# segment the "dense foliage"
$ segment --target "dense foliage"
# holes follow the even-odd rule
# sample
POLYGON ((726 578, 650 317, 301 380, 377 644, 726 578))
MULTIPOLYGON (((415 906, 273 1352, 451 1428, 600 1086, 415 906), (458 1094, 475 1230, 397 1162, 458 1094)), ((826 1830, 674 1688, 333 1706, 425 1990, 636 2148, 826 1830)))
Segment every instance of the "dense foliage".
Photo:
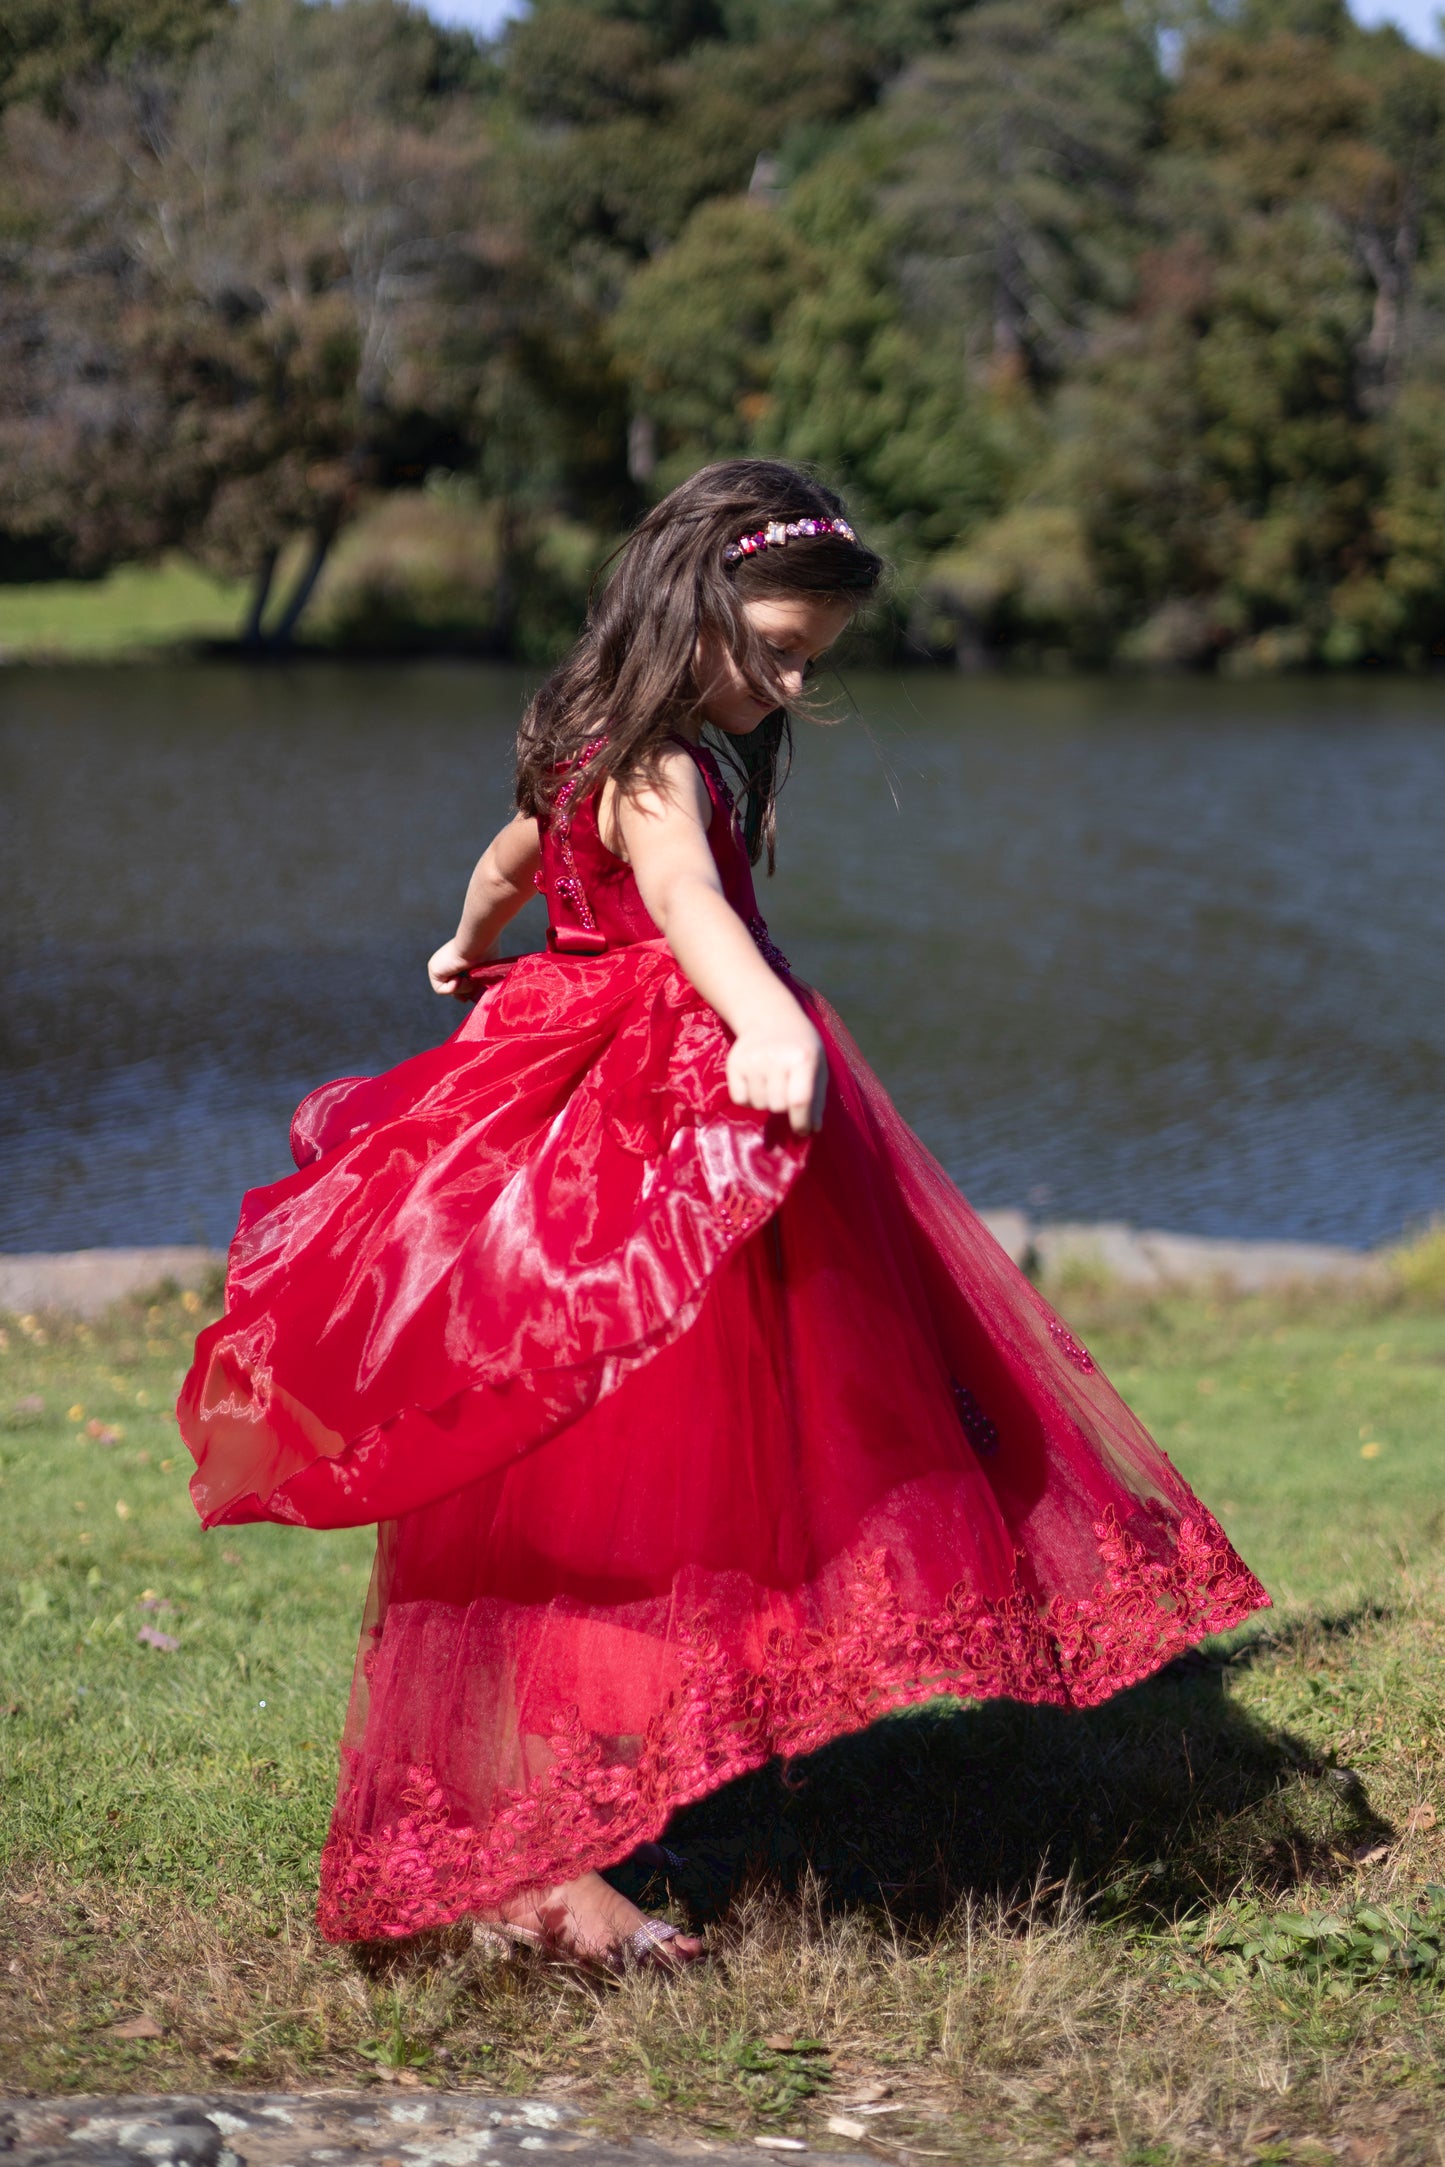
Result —
POLYGON ((811 462, 843 487, 898 572, 875 643, 933 655, 1244 667, 1428 662, 1445 652, 1445 66, 1388 31, 1357 30, 1338 0, 1251 0, 1159 14, 1116 0, 538 0, 487 47, 393 0, 147 0, 146 6, 13 6, 0 33, 0 577, 77 576, 177 548, 251 583, 250 638, 287 639, 344 530, 321 592, 333 634, 458 636, 536 655, 565 636, 591 570, 646 501, 707 458, 751 449, 811 462))

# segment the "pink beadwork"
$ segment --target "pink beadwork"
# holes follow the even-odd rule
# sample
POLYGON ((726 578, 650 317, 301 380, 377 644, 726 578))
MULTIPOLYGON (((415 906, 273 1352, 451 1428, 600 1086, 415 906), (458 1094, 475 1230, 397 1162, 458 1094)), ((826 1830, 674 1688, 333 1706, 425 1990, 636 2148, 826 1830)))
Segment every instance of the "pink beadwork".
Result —
POLYGON ((586 933, 596 936, 596 922, 571 848, 571 829, 577 791, 585 769, 603 749, 605 740, 597 739, 585 747, 577 757, 573 771, 557 793, 551 815, 552 837, 564 870, 555 882, 555 891, 586 933))
POLYGON ((1061 1320, 1056 1317, 1049 1317, 1048 1326, 1050 1334, 1065 1356, 1081 1373, 1086 1375, 1095 1374, 1097 1366, 1092 1356, 1061 1320))
POLYGON ((723 555, 725 563, 734 564, 769 547, 778 546, 792 539, 834 535, 854 544, 858 539, 850 524, 842 518, 810 518, 786 521, 772 520, 761 530, 742 536, 724 548, 723 555))
POLYGON ((765 921, 760 914, 754 914, 749 920, 748 929, 763 958, 775 969, 790 972, 791 968, 787 958, 773 941, 765 921))
POLYGON ((1102 1572, 1092 1593, 1037 1608, 1018 1583, 1003 1600, 984 1602, 959 1585, 931 1618, 906 1611, 893 1587, 887 1555, 881 1548, 862 1560, 829 1625, 811 1633, 770 1635, 762 1669, 734 1669, 705 1616, 686 1627, 682 1682, 649 1723, 638 1750, 623 1757, 575 1720, 550 1743, 555 1759, 538 1785, 506 1795, 485 1831, 455 1823, 433 1771, 412 1769, 408 1814, 378 1834, 354 1835, 360 1766, 353 1755, 323 1858, 319 1923, 330 1940, 402 1937, 495 1905, 520 1887, 569 1879, 659 1837, 676 1809, 778 1755, 804 1754, 895 1709, 946 1694, 1088 1707, 1151 1673, 1206 1635, 1235 1626, 1269 1599, 1203 1507, 1181 1523, 1170 1553, 1156 1558, 1109 1515, 1095 1527, 1102 1572))

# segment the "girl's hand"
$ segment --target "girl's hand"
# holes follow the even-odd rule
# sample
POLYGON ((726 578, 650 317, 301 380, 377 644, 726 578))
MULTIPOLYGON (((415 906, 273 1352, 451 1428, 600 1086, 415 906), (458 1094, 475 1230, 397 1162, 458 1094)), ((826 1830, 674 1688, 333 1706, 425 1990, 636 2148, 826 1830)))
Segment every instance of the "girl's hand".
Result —
POLYGON ((470 974, 478 959, 465 954, 456 940, 452 938, 432 955, 427 966, 429 982, 433 991, 440 995, 449 995, 467 1001, 473 996, 470 974))
POLYGON ((821 1123, 828 1081, 827 1061, 820 1036, 801 1013, 793 1026, 745 1029, 737 1036, 729 1052, 726 1072, 732 1102, 770 1112, 786 1112, 793 1132, 801 1135, 817 1129, 821 1123))

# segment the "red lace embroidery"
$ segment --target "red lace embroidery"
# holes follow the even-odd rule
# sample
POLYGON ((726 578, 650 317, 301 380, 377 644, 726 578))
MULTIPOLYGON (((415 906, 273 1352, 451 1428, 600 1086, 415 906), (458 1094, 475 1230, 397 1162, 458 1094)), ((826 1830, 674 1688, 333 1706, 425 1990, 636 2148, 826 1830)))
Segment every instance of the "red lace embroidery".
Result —
POLYGON ((578 1721, 552 1742, 555 1759, 541 1784, 508 1797, 485 1830, 452 1823, 445 1793, 427 1768, 413 1769, 409 1813, 379 1834, 352 1834, 359 1765, 355 1755, 323 1855, 319 1919, 324 1935, 333 1940, 398 1938, 494 1905, 520 1887, 554 1884, 615 1860, 661 1833, 674 1810, 776 1756, 806 1754, 894 1709, 945 1694, 1087 1707, 1140 1680, 1207 1634, 1234 1627, 1270 1599, 1203 1508, 1179 1525, 1169 1554, 1156 1558, 1111 1519, 1097 1525, 1103 1583, 1086 1597, 1053 1600, 1043 1612, 1020 1590, 992 1605, 956 1589, 935 1617, 912 1616, 899 1602, 881 1549, 864 1562, 828 1628, 804 1635, 774 1634, 763 1671, 739 1673, 702 1618, 688 1637, 684 1683, 650 1723, 637 1751, 624 1760, 610 1742, 586 1733, 578 1721))

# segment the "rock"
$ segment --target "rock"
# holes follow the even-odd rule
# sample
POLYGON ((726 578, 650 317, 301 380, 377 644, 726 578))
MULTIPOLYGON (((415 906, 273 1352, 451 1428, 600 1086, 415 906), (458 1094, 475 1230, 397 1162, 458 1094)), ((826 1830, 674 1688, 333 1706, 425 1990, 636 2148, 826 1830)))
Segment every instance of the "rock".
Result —
POLYGON ((16 1313, 53 1309, 90 1319, 124 1297, 150 1290, 169 1278, 185 1289, 198 1289, 210 1271, 225 1262, 220 1253, 202 1247, 176 1246, 144 1249, 104 1248, 69 1252, 0 1254, 0 1310, 16 1313))
POLYGON ((92 2114, 71 2131, 71 2142, 87 2147, 82 2162, 71 2155, 72 2167, 97 2167, 98 2151, 117 2152, 134 2167, 219 2167, 223 2148, 222 2132, 200 2106, 184 2103, 161 2103, 154 2112, 143 2114, 92 2114))
POLYGON ((1033 1232, 1027 1215, 1021 1211, 1007 1207, 988 1207, 977 1210, 977 1215, 989 1232, 1016 1265, 1024 1268, 1029 1260, 1033 1244, 1033 1232))
MULTIPOLYGON (((6 2101, 9 2144, 3 2167, 218 2167, 530 2167, 539 2153, 568 2153, 568 2167, 679 2167, 694 2155, 643 2136, 613 2142, 583 2127, 580 2108, 553 2100, 493 2098, 429 2086, 400 2098, 378 2086, 363 2092, 292 2094, 221 2092, 202 2095, 6 2101)), ((712 2167, 746 2167, 755 2150, 709 2145, 712 2167)), ((802 2140, 792 2139, 779 2149, 806 2150, 802 2140)))
POLYGON ((1240 1241, 1138 1230, 1123 1222, 1044 1224, 1033 1230, 1033 1251, 1042 1277, 1055 1281, 1071 1273, 1096 1273, 1125 1287, 1160 1290, 1221 1285, 1242 1293, 1299 1283, 1364 1285, 1385 1282, 1386 1268, 1377 1256, 1328 1245, 1269 1241, 1240 1241))

